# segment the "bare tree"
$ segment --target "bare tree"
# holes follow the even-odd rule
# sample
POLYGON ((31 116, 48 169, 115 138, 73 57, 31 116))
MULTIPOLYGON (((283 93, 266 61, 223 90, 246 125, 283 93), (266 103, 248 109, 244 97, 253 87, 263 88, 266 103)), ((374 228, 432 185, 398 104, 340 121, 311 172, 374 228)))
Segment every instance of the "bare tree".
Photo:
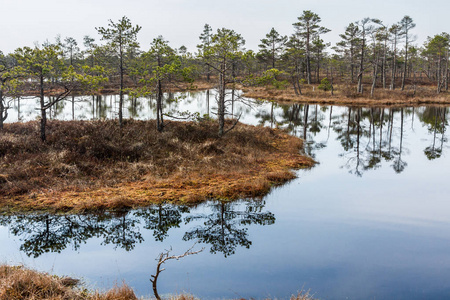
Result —
POLYGON ((158 261, 156 270, 156 274, 150 276, 154 279, 151 279, 153 291, 156 299, 161 300, 161 299, 157 291, 157 280, 161 272, 165 270, 165 268, 161 268, 162 265, 169 260, 174 260, 172 259, 178 260, 184 257, 197 254, 203 251, 204 247, 199 250, 195 251, 193 251, 193 249, 196 244, 195 242, 194 245, 190 248, 184 253, 180 255, 170 255, 172 248, 163 252, 159 254, 157 259, 158 261))

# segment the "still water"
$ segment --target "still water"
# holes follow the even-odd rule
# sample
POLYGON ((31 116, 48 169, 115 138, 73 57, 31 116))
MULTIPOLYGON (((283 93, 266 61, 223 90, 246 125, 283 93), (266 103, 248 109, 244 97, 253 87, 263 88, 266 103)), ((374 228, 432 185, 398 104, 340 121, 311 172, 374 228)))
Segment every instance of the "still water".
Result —
MULTIPOLYGON (((284 127, 306 140, 305 149, 318 163, 313 169, 297 171, 298 178, 278 188, 262 199, 246 199, 230 203, 211 201, 195 207, 175 207, 167 204, 144 209, 99 215, 64 215, 0 216, 0 259, 1 263, 20 264, 51 273, 81 277, 90 287, 103 289, 125 281, 141 296, 152 296, 150 276, 155 273, 157 255, 170 247, 175 255, 181 254, 197 242, 194 249, 206 248, 202 253, 165 264, 166 270, 158 277, 159 294, 189 292, 201 298, 286 298, 304 288, 319 299, 450 299, 450 204, 448 124, 449 108, 441 107, 391 108, 359 108, 310 105, 280 105, 247 101, 229 109, 245 123, 284 127)), ((78 98, 62 104, 51 112, 52 117, 63 119, 115 118, 116 96, 99 97, 78 98)), ((187 94, 175 102, 167 103, 165 111, 174 114, 188 110, 205 114, 215 109, 214 94, 211 90, 209 105, 204 92, 187 94)), ((137 99, 126 103, 128 117, 147 119, 153 117, 154 105, 150 99, 137 99)), ((10 112, 11 121, 35 119, 36 113, 34 99, 21 100, 20 109, 10 112)))

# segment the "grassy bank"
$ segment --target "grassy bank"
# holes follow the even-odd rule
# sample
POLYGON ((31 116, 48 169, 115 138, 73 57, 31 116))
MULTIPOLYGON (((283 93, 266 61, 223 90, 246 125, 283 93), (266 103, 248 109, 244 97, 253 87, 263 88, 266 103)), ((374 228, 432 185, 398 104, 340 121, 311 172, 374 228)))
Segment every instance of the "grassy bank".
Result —
POLYGON ((309 103, 314 104, 337 105, 366 106, 414 106, 427 104, 432 105, 446 105, 450 104, 450 97, 448 93, 444 92, 437 94, 435 88, 431 86, 418 86, 414 92, 410 87, 402 91, 399 89, 393 90, 378 88, 375 90, 373 98, 370 95, 370 90, 365 90, 363 94, 357 94, 354 86, 336 85, 332 96, 330 91, 325 91, 318 89, 318 85, 305 85, 302 89, 302 95, 296 95, 292 88, 288 88, 283 90, 272 87, 247 87, 243 88, 245 98, 246 97, 264 100, 271 100, 279 102, 292 103, 309 103))
POLYGON ((20 210, 79 211, 144 206, 165 201, 182 204, 199 202, 211 198, 235 199, 243 197, 255 197, 265 195, 273 185, 281 184, 295 177, 292 169, 313 166, 313 160, 300 154, 303 141, 280 130, 240 124, 221 139, 217 139, 217 123, 209 121, 199 122, 170 122, 161 134, 156 131, 155 121, 126 121, 122 129, 118 128, 117 121, 103 121, 49 121, 48 126, 48 140, 43 144, 39 139, 37 122, 5 124, 4 130, 0 135, 0 207, 4 210, 20 210))
MULTIPOLYGON (((110 290, 104 292, 90 291, 81 284, 79 280, 68 277, 60 277, 51 275, 46 273, 42 273, 19 266, 14 266, 0 265, 0 300, 12 299, 17 300, 31 300, 50 299, 54 300, 61 299, 86 300, 136 300, 138 299, 132 289, 125 284, 115 287, 110 290)), ((291 297, 291 300, 312 300, 313 298, 307 293, 301 293, 291 297)), ((171 300, 192 300, 197 299, 190 295, 184 294, 170 297, 171 300)))

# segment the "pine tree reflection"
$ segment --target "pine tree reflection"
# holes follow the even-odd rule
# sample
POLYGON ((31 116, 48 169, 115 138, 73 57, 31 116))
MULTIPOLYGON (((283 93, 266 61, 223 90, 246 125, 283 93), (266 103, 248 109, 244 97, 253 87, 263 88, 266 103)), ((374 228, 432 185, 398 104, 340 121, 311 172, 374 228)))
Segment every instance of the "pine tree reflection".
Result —
POLYGON ((395 153, 396 155, 392 166, 397 174, 403 172, 407 165, 407 162, 402 159, 403 147, 403 141, 404 125, 403 127, 404 121, 404 110, 405 109, 401 108, 400 113, 401 117, 400 134, 399 150, 395 153))
POLYGON ((136 244, 144 241, 137 225, 139 221, 127 212, 116 214, 105 213, 100 215, 56 215, 46 214, 26 215, 4 216, 0 216, 0 225, 9 227, 11 234, 19 237, 21 242, 20 249, 28 256, 37 257, 45 253, 51 252, 55 252, 59 253, 70 245, 74 250, 78 250, 81 244, 85 243, 89 239, 95 237, 103 239, 103 244, 112 244, 116 247, 122 248, 128 251, 132 250, 136 244))
POLYGON ((429 160, 440 158, 442 154, 444 142, 448 141, 445 137, 446 126, 448 125, 446 118, 447 108, 441 108, 431 107, 426 109, 422 115, 421 120, 427 124, 428 124, 428 131, 433 134, 432 144, 424 149, 424 153, 429 160), (440 145, 436 146, 436 141, 440 138, 440 145), (442 136, 437 137, 439 133, 442 136))
POLYGON ((78 250, 81 244, 90 238, 102 235, 104 232, 104 227, 97 217, 92 217, 81 215, 74 215, 66 216, 60 215, 40 214, 36 215, 2 216, 0 219, 0 225, 9 227, 12 234, 19 237, 22 242, 20 248, 26 255, 36 257, 48 252, 60 252, 65 249, 71 243, 74 250, 78 250))
POLYGON ((182 213, 189 213, 189 208, 186 206, 176 206, 168 204, 160 204, 149 208, 136 211, 135 216, 139 217, 145 223, 144 228, 153 231, 153 235, 156 241, 162 242, 164 239, 168 237, 168 233, 169 229, 174 228, 179 228, 182 221, 182 213))
POLYGON ((212 244, 211 253, 222 252, 226 256, 233 254, 237 246, 250 247, 251 242, 248 238, 247 227, 252 224, 263 225, 272 225, 276 220, 272 213, 264 211, 264 201, 249 201, 244 204, 215 202, 208 205, 213 210, 210 215, 190 214, 190 208, 183 206, 177 206, 166 204, 156 205, 149 208, 132 211, 126 211, 93 215, 55 215, 47 214, 0 216, 0 226, 7 226, 12 235, 17 236, 21 242, 20 250, 28 256, 38 257, 45 253, 54 252, 59 253, 70 246, 74 250, 78 250, 83 243, 92 238, 97 238, 101 240, 101 245, 111 245, 115 248, 121 248, 127 251, 133 250, 138 243, 145 242, 140 231, 151 230, 156 241, 163 241, 168 237, 170 228, 179 228, 185 219, 185 225, 195 220, 205 220, 204 225, 193 229, 188 229, 183 238, 185 240, 198 239, 202 242, 212 244))
POLYGON ((275 216, 270 212, 264 212, 263 210, 265 203, 261 201, 250 201, 246 203, 245 210, 238 210, 241 206, 236 203, 228 202, 214 202, 209 205, 212 211, 210 214, 205 215, 203 214, 193 215, 186 218, 187 223, 199 220, 204 220, 203 225, 196 226, 196 228, 185 233, 183 240, 198 240, 202 243, 211 244, 210 253, 216 253, 221 252, 226 257, 234 254, 237 247, 239 246, 247 248, 251 246, 252 242, 248 239, 247 226, 252 224, 265 225, 270 225, 275 223, 275 216))
POLYGON ((112 244, 116 247, 120 247, 128 251, 133 250, 136 244, 143 242, 143 239, 138 226, 141 221, 134 216, 135 215, 125 211, 108 220, 104 225, 104 229, 102 237, 104 238, 103 244, 112 244))

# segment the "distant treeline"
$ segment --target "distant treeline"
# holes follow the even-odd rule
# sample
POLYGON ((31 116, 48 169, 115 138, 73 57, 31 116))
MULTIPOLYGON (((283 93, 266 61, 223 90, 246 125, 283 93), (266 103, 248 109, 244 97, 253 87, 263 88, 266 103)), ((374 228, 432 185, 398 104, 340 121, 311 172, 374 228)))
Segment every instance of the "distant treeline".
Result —
MULTIPOLYGON (((77 41, 71 37, 62 38, 58 36, 54 42, 46 42, 33 48, 25 47, 16 49, 14 53, 4 54, 0 51, 0 127, 6 118, 10 99, 25 94, 39 95, 41 99, 42 126, 45 127, 45 110, 75 91, 87 93, 97 93, 106 88, 114 89, 120 94, 119 123, 122 124, 123 93, 128 93, 134 96, 155 95, 157 100, 158 131, 164 128, 161 100, 164 91, 174 86, 186 86, 200 79, 217 83, 219 98, 218 121, 222 128, 225 115, 225 89, 228 84, 237 83, 253 86, 272 86, 279 89, 290 88, 300 95, 304 84, 344 84, 354 89, 354 94, 371 93, 377 88, 390 89, 413 89, 420 84, 435 85, 437 94, 448 90, 450 35, 444 32, 428 38, 422 47, 415 44, 414 29, 416 25, 411 17, 405 16, 398 23, 387 25, 378 19, 366 18, 349 24, 340 36, 342 40, 335 45, 324 42, 323 37, 330 29, 321 26, 321 18, 313 11, 304 11, 293 25, 293 33, 289 36, 282 36, 274 27, 262 39, 257 52, 245 49, 245 40, 239 33, 225 28, 214 30, 207 23, 199 36, 199 44, 194 52, 188 52, 187 47, 172 48, 162 36, 155 37, 148 50, 141 49, 137 37, 141 27, 133 24, 126 16, 117 21, 110 20, 106 27, 96 27, 101 39, 101 43, 89 36, 83 37, 83 51, 77 41), (45 95, 55 96, 50 100, 45 95)), ((44 131, 41 139, 46 140, 44 131)), ((221 128, 218 135, 224 134, 221 128)))

